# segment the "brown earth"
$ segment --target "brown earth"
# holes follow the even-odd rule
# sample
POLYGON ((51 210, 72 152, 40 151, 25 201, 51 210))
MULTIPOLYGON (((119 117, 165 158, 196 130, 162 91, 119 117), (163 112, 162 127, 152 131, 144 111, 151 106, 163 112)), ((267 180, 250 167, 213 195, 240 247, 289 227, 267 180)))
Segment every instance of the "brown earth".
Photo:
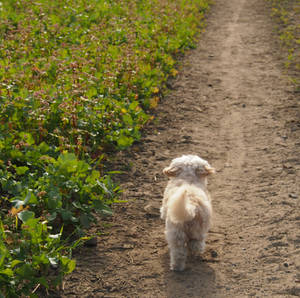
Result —
POLYGON ((201 37, 198 47, 185 57, 179 76, 171 84, 172 90, 158 107, 156 123, 151 124, 140 143, 134 146, 131 152, 120 153, 115 164, 115 169, 125 169, 127 173, 119 177, 124 190, 123 197, 129 202, 116 206, 113 218, 99 223, 99 227, 106 223, 105 234, 98 238, 98 247, 80 249, 76 256, 78 265, 75 271, 65 279, 64 290, 60 297, 167 297, 171 298, 198 297, 300 297, 300 108, 299 93, 294 92, 283 74, 280 56, 266 2, 261 0, 215 0, 215 4, 208 16, 206 31, 201 37), (159 208, 167 178, 162 175, 162 170, 172 159, 185 153, 195 153, 206 159, 218 170, 210 182, 209 188, 213 199, 214 225, 208 236, 206 251, 203 256, 189 259, 186 271, 181 273, 170 272, 168 250, 163 234, 164 224, 159 217, 159 208))

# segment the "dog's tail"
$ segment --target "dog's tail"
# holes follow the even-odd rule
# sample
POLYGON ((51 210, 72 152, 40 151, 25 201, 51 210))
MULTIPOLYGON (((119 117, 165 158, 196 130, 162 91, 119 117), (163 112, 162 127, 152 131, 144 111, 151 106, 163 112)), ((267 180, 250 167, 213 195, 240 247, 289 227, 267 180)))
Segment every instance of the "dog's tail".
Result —
POLYGON ((189 200, 188 196, 187 191, 186 189, 180 189, 180 190, 173 194, 169 201, 170 202, 168 210, 168 214, 170 219, 173 223, 182 223, 187 221, 191 221, 195 216, 196 214, 196 206, 189 204, 189 200))

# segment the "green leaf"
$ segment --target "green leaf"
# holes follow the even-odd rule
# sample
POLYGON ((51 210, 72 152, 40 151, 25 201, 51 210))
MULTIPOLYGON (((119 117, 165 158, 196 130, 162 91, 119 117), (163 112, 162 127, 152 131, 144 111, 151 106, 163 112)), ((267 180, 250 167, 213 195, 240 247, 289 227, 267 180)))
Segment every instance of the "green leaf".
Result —
POLYGON ((60 208, 61 208, 62 204, 62 196, 59 189, 57 187, 53 187, 49 192, 47 196, 47 203, 48 207, 50 210, 54 210, 60 208))
POLYGON ((58 158, 58 162, 63 163, 69 162, 72 161, 77 161, 77 158, 75 154, 73 153, 65 153, 61 154, 58 158))
POLYGON ((23 175, 30 169, 28 167, 24 166, 19 166, 21 167, 17 167, 15 168, 17 175, 23 175))
POLYGON ((91 174, 92 175, 89 175, 86 179, 86 183, 95 183, 98 178, 99 180, 100 176, 100 172, 95 170, 93 170, 91 174))
POLYGON ((38 256, 35 255, 31 258, 33 258, 33 262, 38 265, 40 266, 40 264, 49 264, 49 261, 45 254, 44 253, 38 256))
POLYGON ((76 261, 74 260, 70 260, 70 262, 68 264, 68 272, 66 273, 70 273, 75 269, 76 265, 76 261))
POLYGON ((31 145, 35 144, 35 141, 33 137, 30 133, 26 132, 20 132, 19 134, 22 139, 29 145, 31 145))
POLYGON ((61 154, 58 158, 57 162, 61 171, 72 173, 77 171, 77 168, 79 163, 74 153, 66 153, 65 154, 61 154))
POLYGON ((57 212, 53 212, 48 216, 45 218, 50 222, 56 219, 57 215, 57 212))
POLYGON ((37 204, 38 202, 38 201, 35 195, 30 191, 29 190, 25 198, 24 203, 27 204, 37 204))
POLYGON ((106 205, 100 200, 93 200, 93 205, 95 209, 96 212, 99 212, 103 214, 103 215, 107 215, 111 216, 113 212, 112 211, 110 207, 106 205))
POLYGON ((101 211, 102 214, 106 215, 111 216, 113 213, 111 209, 111 208, 106 205, 103 205, 103 207, 101 211))
POLYGON ((84 173, 88 171, 89 170, 89 166, 86 162, 82 161, 79 161, 77 165, 77 172, 80 173, 84 173))
POLYGON ((38 148, 41 154, 46 154, 50 149, 50 148, 45 142, 41 142, 43 143, 39 144, 38 148))
POLYGON ((23 279, 27 279, 33 276, 34 276, 35 273, 33 268, 32 268, 30 264, 23 264, 23 265, 15 270, 16 274, 17 274, 23 279))
POLYGON ((126 125, 132 126, 133 124, 133 120, 130 114, 126 113, 128 114, 124 114, 122 117, 123 121, 126 125))
POLYGON ((87 97, 90 98, 95 97, 97 94, 98 93, 96 88, 92 87, 90 87, 86 93, 87 97))
POLYGON ((134 101, 129 105, 129 109, 134 111, 139 105, 139 102, 135 101, 134 101))
POLYGON ((85 211, 85 207, 84 209, 81 204, 79 203, 81 202, 73 201, 72 204, 74 207, 83 211, 85 211))
POLYGON ((41 277, 37 279, 37 282, 41 284, 46 288, 49 289, 49 287, 46 277, 41 277))
POLYGON ((0 270, 0 276, 2 274, 3 275, 7 275, 5 276, 12 277, 13 275, 13 271, 11 269, 7 268, 6 269, 0 270))
POLYGON ((10 151, 10 155, 12 159, 20 159, 20 161, 23 157, 24 156, 22 152, 18 150, 13 150, 15 149, 11 150, 10 151))
POLYGON ((69 210, 61 210, 60 212, 62 217, 64 221, 68 222, 70 221, 74 223, 77 223, 78 221, 78 219, 72 215, 74 214, 69 210))
POLYGON ((76 265, 76 264, 75 260, 72 260, 66 257, 67 256, 62 256, 61 258, 61 262, 63 270, 66 273, 70 273, 75 269, 76 265))
POLYGON ((26 210, 22 211, 18 213, 18 218, 24 223, 30 219, 34 218, 35 214, 34 212, 26 210))
POLYGON ((85 228, 88 228, 90 225, 90 217, 86 214, 82 214, 80 217, 80 221, 81 225, 85 228))
POLYGON ((38 201, 35 195, 30 191, 28 191, 24 199, 25 200, 16 199, 12 201, 13 204, 16 209, 17 209, 21 206, 28 204, 37 204, 38 202, 38 201))
POLYGON ((13 268, 17 265, 21 263, 23 263, 23 261, 19 260, 13 260, 11 263, 11 268, 13 268))
POLYGON ((8 254, 8 250, 4 245, 4 243, 2 247, 0 247, 0 268, 2 267, 5 260, 9 253, 8 254))
POLYGON ((118 147, 122 148, 121 149, 129 147, 133 143, 134 139, 132 137, 128 137, 124 135, 121 135, 117 140, 118 147))
POLYGON ((62 217, 64 221, 68 221, 71 220, 72 214, 72 212, 68 210, 61 210, 60 212, 62 217))

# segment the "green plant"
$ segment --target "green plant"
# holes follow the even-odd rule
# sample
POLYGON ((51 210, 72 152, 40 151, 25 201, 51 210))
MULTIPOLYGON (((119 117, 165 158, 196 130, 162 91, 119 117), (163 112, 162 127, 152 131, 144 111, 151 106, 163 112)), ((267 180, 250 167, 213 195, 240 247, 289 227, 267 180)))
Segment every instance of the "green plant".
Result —
POLYGON ((73 226, 79 230, 90 227, 90 223, 94 221, 93 213, 98 212, 105 214, 111 213, 109 205, 114 202, 120 187, 114 185, 109 175, 101 176, 100 172, 91 168, 89 164, 84 161, 78 159, 74 153, 62 153, 56 159, 46 154, 52 150, 44 142, 37 146, 28 146, 23 152, 20 150, 16 151, 10 150, 9 167, 4 165, 0 169, 0 183, 3 193, 8 194, 6 200, 11 202, 14 208, 19 209, 20 207, 27 208, 59 227, 63 224, 73 226), (30 176, 26 174, 30 172, 30 176))
POLYGON ((272 11, 272 15, 277 22, 278 23, 277 30, 282 47, 285 61, 284 64, 288 72, 290 80, 295 86, 297 91, 300 87, 299 75, 298 75, 300 68, 300 21, 299 23, 300 15, 300 4, 299 0, 267 0, 271 3, 272 11))
MULTIPOLYGON (((0 219, 0 294, 3 297, 19 297, 24 295, 32 297, 38 297, 34 295, 35 290, 41 285, 45 288, 55 287, 60 284, 64 275, 73 271, 75 267, 75 261, 64 254, 69 253, 73 247, 66 247, 61 240, 61 232, 57 234, 50 234, 47 222, 34 217, 34 213, 24 209, 15 216, 15 225, 9 225, 6 219, 5 225, 0 219), (51 275, 51 270, 54 273, 54 268, 56 268, 55 273, 51 275), (20 219, 22 224, 17 223, 20 219)), ((74 247, 79 243, 75 243, 74 247)))
POLYGON ((120 190, 112 181, 113 172, 105 166, 105 161, 118 150, 124 150, 140 139, 142 128, 154 118, 152 114, 165 90, 168 77, 177 75, 176 56, 195 46, 196 35, 203 29, 203 16, 209 5, 210 0, 122 0, 118 1, 96 0, 53 1, 43 0, 1 0, 0 5, 0 211, 1 216, 0 267, 1 296, 15 297, 35 295, 34 290, 40 288, 49 288, 59 283, 64 274, 71 272, 75 264, 70 258, 70 253, 95 219, 96 213, 106 215, 111 213, 110 206, 117 201, 120 190), (51 268, 57 264, 59 269, 58 279, 51 278, 51 268), (65 237, 71 233, 74 237, 66 244, 65 237))

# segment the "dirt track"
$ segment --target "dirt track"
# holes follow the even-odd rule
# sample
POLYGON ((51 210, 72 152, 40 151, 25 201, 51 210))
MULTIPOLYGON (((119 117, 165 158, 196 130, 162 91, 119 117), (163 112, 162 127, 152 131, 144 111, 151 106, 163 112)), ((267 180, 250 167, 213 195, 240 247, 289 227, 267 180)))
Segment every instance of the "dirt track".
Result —
POLYGON ((299 93, 295 93, 284 77, 271 21, 264 0, 215 0, 215 4, 208 17, 206 32, 202 35, 198 48, 190 52, 184 60, 180 74, 172 84, 172 90, 159 106, 157 112, 157 123, 151 125, 142 141, 129 153, 119 154, 116 169, 125 169, 128 173, 120 177, 125 197, 129 202, 116 208, 112 226, 105 231, 110 234, 100 237, 96 248, 83 248, 76 257, 78 264, 76 271, 66 278, 64 291, 62 297, 221 297, 291 297, 300 296, 300 111, 299 93), (172 159, 184 153, 195 153, 208 160, 217 169, 217 173, 210 181, 209 188, 213 199, 214 215, 214 226, 209 234, 206 251, 203 256, 189 260, 187 271, 180 273, 169 272, 169 256, 163 233, 163 223, 159 217, 159 207, 167 178, 162 175, 162 170, 172 159))

